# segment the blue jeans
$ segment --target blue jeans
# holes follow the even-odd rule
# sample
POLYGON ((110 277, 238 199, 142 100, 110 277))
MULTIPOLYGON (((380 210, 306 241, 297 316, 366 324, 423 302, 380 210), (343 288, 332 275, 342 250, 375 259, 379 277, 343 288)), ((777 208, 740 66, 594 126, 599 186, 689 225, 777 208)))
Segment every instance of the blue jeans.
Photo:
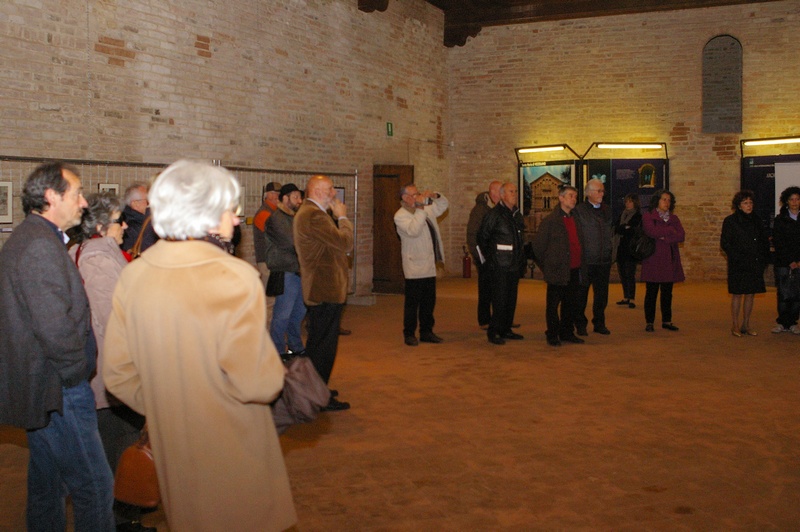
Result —
POLYGON ((279 353, 287 353, 287 346, 294 354, 304 350, 301 335, 301 323, 307 311, 303 301, 301 279, 299 275, 289 272, 284 273, 284 293, 275 298, 270 333, 273 342, 279 353))
POLYGON ((115 531, 115 521, 112 510, 113 502, 113 476, 105 455, 99 434, 93 393, 87 381, 73 387, 63 389, 63 413, 52 412, 49 424, 44 428, 28 431, 27 436, 30 454, 28 476, 27 525, 29 531, 64 531, 66 526, 65 497, 68 493, 72 498, 76 532, 115 531))

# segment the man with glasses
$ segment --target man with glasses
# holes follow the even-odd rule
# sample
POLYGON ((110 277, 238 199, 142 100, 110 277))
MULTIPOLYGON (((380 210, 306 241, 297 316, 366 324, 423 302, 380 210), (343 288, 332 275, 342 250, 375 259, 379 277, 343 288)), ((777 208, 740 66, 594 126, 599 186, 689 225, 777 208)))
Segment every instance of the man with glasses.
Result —
POLYGON ((94 396, 88 380, 95 371, 96 344, 90 321, 90 308, 79 271, 67 251, 64 232, 80 223, 83 209, 87 207, 76 168, 55 161, 39 166, 28 178, 22 191, 22 203, 26 218, 14 231, 0 251, 0 411, 0 423, 26 429, 29 452, 28 485, 26 518, 28 530, 66 530, 65 496, 71 495, 76 531, 111 531, 116 528, 113 513, 113 478, 99 435, 94 396))
POLYGON ((128 251, 133 248, 149 214, 148 190, 147 186, 141 183, 134 183, 125 190, 124 197, 125 206, 122 215, 124 221, 128 227, 125 232, 123 238, 122 249, 128 251))

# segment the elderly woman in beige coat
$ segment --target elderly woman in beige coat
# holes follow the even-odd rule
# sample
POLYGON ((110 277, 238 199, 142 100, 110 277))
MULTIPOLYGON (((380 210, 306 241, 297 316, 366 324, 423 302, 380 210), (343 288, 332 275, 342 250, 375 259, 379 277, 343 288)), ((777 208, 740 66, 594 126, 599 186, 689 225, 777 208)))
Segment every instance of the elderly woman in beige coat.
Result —
POLYGON ((114 294, 112 314, 106 332, 104 378, 108 390, 141 414, 146 415, 163 503, 171 531, 278 531, 294 525, 296 517, 282 453, 268 403, 277 397, 283 386, 284 368, 264 326, 266 308, 264 292, 256 269, 226 252, 236 224, 240 187, 229 171, 200 162, 178 161, 159 175, 149 193, 153 228, 162 239, 123 271, 114 294))

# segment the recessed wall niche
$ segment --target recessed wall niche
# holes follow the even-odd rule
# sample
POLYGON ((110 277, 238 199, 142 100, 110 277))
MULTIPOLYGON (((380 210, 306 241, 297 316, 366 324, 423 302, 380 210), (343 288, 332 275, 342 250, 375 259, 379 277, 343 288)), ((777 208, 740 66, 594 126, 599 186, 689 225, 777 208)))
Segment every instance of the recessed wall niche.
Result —
POLYGON ((740 42, 735 38, 729 35, 719 35, 708 41, 703 50, 702 121, 702 127, 703 133, 742 133, 742 47, 740 42))

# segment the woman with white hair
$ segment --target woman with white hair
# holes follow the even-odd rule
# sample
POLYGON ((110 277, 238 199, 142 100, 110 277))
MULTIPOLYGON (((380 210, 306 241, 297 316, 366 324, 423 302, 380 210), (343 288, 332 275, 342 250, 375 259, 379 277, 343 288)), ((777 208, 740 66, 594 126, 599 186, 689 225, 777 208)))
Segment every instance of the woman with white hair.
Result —
POLYGON ((297 521, 281 449, 269 407, 283 387, 284 367, 264 325, 266 308, 264 291, 256 269, 227 252, 236 225, 240 188, 234 176, 224 168, 185 160, 174 163, 158 176, 149 194, 153 228, 162 239, 123 271, 114 294, 112 314, 106 332, 104 378, 108 390, 146 418, 167 520, 171 530, 216 531, 220 530, 253 531, 285 530, 297 521))

